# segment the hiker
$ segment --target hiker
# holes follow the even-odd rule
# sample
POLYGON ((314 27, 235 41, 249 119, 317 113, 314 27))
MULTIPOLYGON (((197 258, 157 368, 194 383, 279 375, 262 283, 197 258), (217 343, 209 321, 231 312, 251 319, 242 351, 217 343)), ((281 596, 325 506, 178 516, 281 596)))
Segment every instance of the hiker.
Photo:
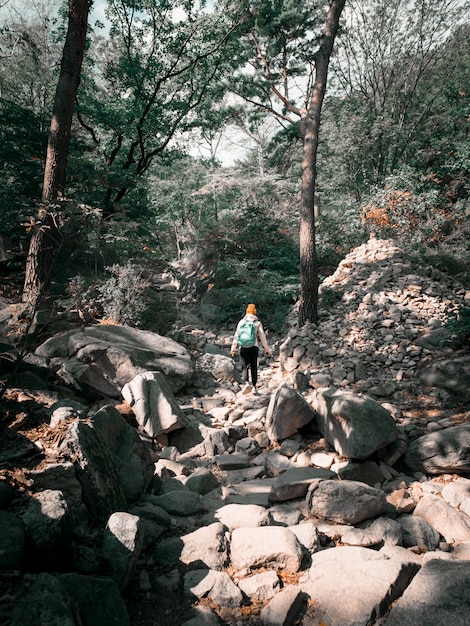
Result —
POLYGON ((267 358, 271 357, 271 353, 261 321, 258 319, 255 304, 249 304, 246 310, 246 314, 239 322, 232 342, 231 351, 232 356, 236 355, 237 346, 240 346, 240 355, 242 363, 242 379, 246 383, 242 393, 246 394, 251 392, 257 395, 258 363, 258 339, 261 341, 267 358), (252 387, 248 384, 249 374, 250 369, 252 387))

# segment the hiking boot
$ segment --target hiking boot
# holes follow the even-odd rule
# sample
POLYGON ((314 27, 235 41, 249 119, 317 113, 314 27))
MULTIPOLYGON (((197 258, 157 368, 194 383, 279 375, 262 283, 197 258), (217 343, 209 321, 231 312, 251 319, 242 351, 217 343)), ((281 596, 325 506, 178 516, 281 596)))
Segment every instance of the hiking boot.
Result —
POLYGON ((251 391, 251 384, 250 386, 247 382, 241 392, 244 395, 249 394, 251 391))

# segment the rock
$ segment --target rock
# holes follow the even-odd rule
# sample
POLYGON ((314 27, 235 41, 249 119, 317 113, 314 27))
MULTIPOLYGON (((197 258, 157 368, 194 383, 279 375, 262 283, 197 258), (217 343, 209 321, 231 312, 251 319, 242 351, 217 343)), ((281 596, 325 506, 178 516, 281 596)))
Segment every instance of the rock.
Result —
POLYGON ((346 624, 371 624, 384 615, 390 603, 399 598, 420 567, 415 563, 385 558, 379 553, 369 548, 344 546, 321 551, 312 555, 311 567, 301 580, 300 587, 303 592, 307 593, 315 607, 314 619, 310 623, 317 626, 323 623, 333 626, 342 626, 346 624))
POLYGON ((154 471, 152 459, 148 448, 139 436, 137 431, 127 423, 114 407, 107 405, 98 410, 89 420, 91 427, 100 435, 116 468, 119 480, 128 503, 130 504, 138 501, 146 491, 152 479, 154 471))
POLYGON ((164 376, 159 371, 140 374, 122 388, 122 396, 132 409, 139 425, 144 432, 151 437, 155 438, 162 434, 167 434, 172 431, 183 428, 188 420, 178 405, 171 389, 164 376))
POLYGON ((90 577, 72 573, 57 574, 57 578, 62 586, 75 601, 79 608, 84 623, 93 626, 108 623, 118 626, 130 626, 130 621, 125 603, 115 582, 110 578, 99 576, 90 577))
POLYGON ((246 596, 252 600, 258 600, 263 601, 273 597, 280 588, 280 580, 277 574, 273 571, 267 571, 239 580, 239 587, 246 596))
POLYGON ((200 494, 187 490, 179 490, 169 492, 160 496, 155 496, 155 503, 169 513, 178 516, 188 516, 195 515, 199 513, 205 512, 205 508, 201 498, 200 494))
POLYGON ((386 545, 391 546, 401 545, 402 541, 402 530, 400 526, 396 521, 383 517, 359 523, 356 527, 342 533, 341 540, 343 544, 353 546, 374 547, 386 545))
POLYGON ((440 497, 430 494, 423 497, 418 503, 414 511, 413 516, 419 517, 427 522, 443 536, 448 543, 457 543, 470 541, 470 517, 467 515, 453 508, 440 497))
POLYGON ((97 325, 82 329, 78 328, 52 337, 47 340, 36 349, 35 354, 46 358, 54 366, 58 377, 77 391, 87 395, 119 398, 123 386, 143 372, 157 370, 165 375, 173 391, 179 391, 189 381, 193 373, 191 358, 186 348, 168 338, 149 332, 123 326, 97 325))
POLYGON ((83 500, 92 519, 105 522, 114 511, 125 510, 127 505, 127 500, 119 476, 117 468, 101 435, 88 423, 77 421, 70 424, 60 446, 61 451, 74 461, 75 470, 83 492, 83 500))
POLYGON ((213 613, 208 607, 202 606, 195 606, 193 610, 196 614, 194 617, 184 622, 181 626, 217 626, 221 623, 216 613, 213 613))
POLYGON ((389 412, 373 399, 366 397, 361 397, 351 392, 340 390, 332 387, 325 390, 316 390, 311 398, 311 404, 317 415, 317 425, 322 434, 338 453, 347 458, 360 460, 365 459, 381 448, 398 438, 398 433, 396 425, 389 412))
POLYGON ((103 555, 106 565, 106 573, 115 581, 121 592, 126 590, 133 577, 137 567, 137 563, 140 556, 144 535, 143 525, 138 517, 124 512, 116 512, 109 519, 105 531, 103 539, 103 555))
POLYGON ((215 603, 220 606, 227 607, 237 607, 241 606, 243 599, 241 591, 232 581, 230 577, 227 573, 213 570, 195 570, 187 573, 184 578, 184 587, 185 593, 200 600, 205 597, 209 597, 215 603))
POLYGON ((187 479, 184 481, 184 485, 190 490, 202 495, 206 494, 219 487, 219 481, 211 470, 204 468, 199 468, 189 475, 187 479))
POLYGON ((455 356, 436 361, 422 369, 420 373, 420 377, 424 385, 435 387, 442 388, 449 392, 454 396, 462 400, 470 400, 470 387, 468 383, 470 379, 470 356, 466 354, 459 356, 455 356))
POLYGON ((270 517, 269 513, 264 507, 257 505, 228 504, 215 510, 214 517, 222 523, 230 531, 242 527, 255 527, 268 525, 270 522, 270 517))
POLYGON ((212 457, 216 455, 225 453, 228 447, 228 438, 226 433, 219 429, 209 427, 204 424, 195 421, 186 425, 184 429, 170 433, 170 443, 177 448, 180 453, 196 457, 204 457, 202 456, 212 457))
POLYGON ((402 535, 404 547, 425 546, 428 551, 435 551, 439 545, 440 537, 439 532, 429 523, 417 515, 402 515, 397 520, 403 531, 402 535))
POLYGON ((335 477, 334 472, 326 469, 307 467, 301 467, 299 468, 289 468, 279 476, 273 484, 269 496, 269 502, 280 502, 293 499, 303 498, 306 494, 311 484, 320 480, 331 479, 335 477))
POLYGON ((342 481, 326 480, 313 485, 313 489, 307 496, 311 516, 338 523, 349 524, 354 524, 381 514, 387 510, 387 500, 384 492, 356 481, 342 481))
POLYGON ((470 479, 461 477, 456 480, 449 483, 444 487, 441 494, 445 501, 453 507, 459 509, 468 515, 470 515, 470 479))
POLYGON ((60 423, 67 420, 77 418, 82 418, 86 417, 89 411, 89 408, 83 404, 72 400, 63 400, 53 404, 49 409, 51 415, 50 424, 51 428, 55 428, 60 423))
POLYGON ((271 397, 266 416, 266 431, 271 441, 278 441, 286 439, 298 431, 299 428, 308 424, 314 420, 315 415, 311 408, 302 396, 296 391, 292 389, 287 385, 282 383, 271 397))
POLYGON ((62 497, 66 503, 67 509, 71 516, 74 524, 79 527, 86 524, 89 520, 88 511, 83 501, 83 492, 82 487, 78 479, 76 470, 72 462, 64 462, 60 463, 50 463, 43 465, 42 469, 32 470, 29 474, 29 479, 33 481, 32 491, 37 492, 42 492, 50 490, 60 492, 62 497))
POLYGON ((386 626, 418 626, 428 624, 435 626, 446 626, 450 624, 458 626, 464 626, 470 622, 470 605, 468 599, 468 590, 470 586, 470 569, 468 562, 448 561, 434 559, 424 564, 418 573, 393 607, 386 621, 386 626))
POLYGON ((287 626, 295 624, 303 606, 306 604, 306 598, 295 585, 285 586, 283 590, 276 594, 272 600, 262 610, 260 616, 261 622, 270 626, 287 626))
POLYGON ((414 470, 432 474, 455 473, 462 473, 470 471, 470 424, 463 424, 428 434, 418 438, 411 442, 403 458, 408 467, 414 470))
POLYGON ((220 523, 216 522, 206 527, 203 527, 191 533, 184 535, 177 539, 172 538, 163 540, 157 545, 155 553, 157 560, 161 563, 178 563, 178 561, 187 565, 192 565, 212 569, 219 571, 225 568, 228 563, 228 547, 225 527, 220 523))
POLYGON ((339 469, 338 474, 339 477, 344 480, 350 480, 363 482, 371 486, 383 483, 385 479, 385 477, 380 468, 375 462, 371 461, 364 461, 366 462, 360 463, 349 462, 346 466, 339 469))
POLYGON ((39 561, 45 570, 61 570, 70 559, 72 552, 73 527, 72 518, 68 510, 67 504, 61 491, 56 490, 44 490, 29 498, 21 517, 24 528, 24 537, 28 551, 27 556, 31 563, 39 561))
POLYGON ((300 568, 302 553, 301 547, 294 533, 286 528, 271 526, 252 528, 237 528, 232 532, 231 549, 231 559, 233 567, 238 570, 243 569, 249 571, 264 567, 269 567, 284 570, 288 572, 297 572, 300 568))
POLYGON ((73 626, 78 626, 83 623, 77 603, 60 582, 60 578, 48 573, 40 573, 36 575, 27 574, 23 577, 18 587, 15 600, 10 614, 8 623, 12 626, 23 626, 30 623, 41 624, 48 623, 55 626, 69 624, 73 626), (45 621, 44 616, 47 616, 45 621))
POLYGON ((15 516, 5 511, 0 510, 0 572, 19 572, 22 570, 25 544, 25 532, 22 520, 15 516))
POLYGON ((198 371, 211 374, 215 380, 222 380, 241 383, 241 378, 233 360, 229 357, 218 354, 207 354, 207 353, 200 356, 196 361, 196 371, 198 371))

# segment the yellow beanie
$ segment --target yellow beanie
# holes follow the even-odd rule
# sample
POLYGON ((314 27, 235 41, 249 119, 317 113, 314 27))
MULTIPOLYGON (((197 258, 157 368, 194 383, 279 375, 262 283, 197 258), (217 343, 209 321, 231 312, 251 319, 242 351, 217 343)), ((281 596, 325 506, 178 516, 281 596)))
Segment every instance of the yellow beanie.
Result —
POLYGON ((246 314, 251 314, 256 315, 257 311, 256 312, 256 308, 254 304, 249 304, 246 310, 246 314))

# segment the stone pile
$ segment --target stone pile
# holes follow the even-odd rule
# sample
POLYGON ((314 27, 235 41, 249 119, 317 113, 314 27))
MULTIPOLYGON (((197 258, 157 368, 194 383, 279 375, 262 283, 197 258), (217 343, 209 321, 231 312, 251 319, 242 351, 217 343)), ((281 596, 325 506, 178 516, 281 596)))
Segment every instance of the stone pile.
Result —
POLYGON ((432 350, 446 347, 438 345, 447 337, 442 326, 458 314, 461 307, 470 305, 470 293, 435 269, 422 270, 412 258, 406 256, 392 241, 371 239, 366 243, 353 250, 339 265, 335 273, 324 280, 320 288, 320 320, 317 326, 308 324, 299 330, 294 321, 286 339, 280 347, 280 363, 282 370, 294 381, 296 372, 301 372, 311 380, 313 386, 329 384, 364 392, 382 398, 392 397, 396 391, 411 389, 418 373, 432 350))
POLYGON ((321 288, 337 304, 323 313, 319 327, 291 328, 285 341, 280 342, 279 360, 260 368, 260 394, 242 394, 239 374, 229 354, 230 333, 182 329, 181 336, 194 356, 192 369, 186 348, 137 333, 138 345, 129 346, 131 332, 112 331, 120 339, 117 351, 107 335, 80 333, 39 348, 30 359, 39 373, 46 364, 89 398, 67 396, 60 387, 32 391, 10 390, 10 400, 40 402, 48 411, 50 426, 33 445, 39 466, 19 471, 18 454, 0 454, 3 478, 0 482, 0 569, 5 598, 0 604, 0 621, 16 626, 29 622, 136 626, 153 623, 169 626, 291 624, 340 626, 346 624, 425 625, 470 623, 470 426, 467 413, 416 413, 417 389, 436 400, 460 399, 466 369, 447 367, 434 386, 418 380, 424 362, 431 367, 435 359, 454 359, 451 348, 441 348, 443 325, 468 295, 418 271, 390 242, 371 241, 350 254, 321 288), (113 403, 89 394, 102 388, 113 389, 113 403))

